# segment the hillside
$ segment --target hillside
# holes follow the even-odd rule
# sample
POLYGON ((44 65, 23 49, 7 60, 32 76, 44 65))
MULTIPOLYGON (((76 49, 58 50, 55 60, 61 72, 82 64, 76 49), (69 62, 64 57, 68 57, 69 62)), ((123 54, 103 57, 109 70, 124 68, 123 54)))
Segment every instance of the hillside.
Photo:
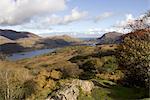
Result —
POLYGON ((40 37, 39 36, 29 32, 20 32, 12 30, 1 30, 0 28, 0 51, 3 53, 12 53, 24 51, 33 49, 35 44, 36 44, 37 41, 40 41, 38 40, 42 38, 40 37))
POLYGON ((16 40, 24 38, 32 38, 30 37, 35 38, 40 38, 40 37, 32 33, 28 32, 20 32, 12 30, 4 30, 0 29, 0 36, 3 36, 11 40, 16 40))
MULTIPOLYGON (((110 44, 112 45, 103 45, 92 47, 94 46, 72 46, 59 49, 51 53, 46 54, 39 56, 27 59, 20 60, 15 62, 10 62, 0 61, 0 64, 4 66, 4 68, 10 68, 10 73, 14 73, 18 79, 15 83, 23 81, 22 85, 26 87, 19 88, 19 90, 26 90, 19 92, 25 94, 25 98, 31 100, 36 100, 37 98, 40 100, 45 100, 45 99, 49 100, 53 99, 54 100, 58 100, 58 98, 67 98, 67 100, 71 100, 72 98, 76 98, 73 100, 100 100, 98 99, 105 100, 105 99, 112 100, 130 100, 141 99, 145 97, 148 97, 148 93, 146 89, 140 88, 126 87, 121 85, 117 83, 124 75, 119 68, 118 64, 116 61, 114 49, 118 46, 110 44), (12 69, 8 66, 13 65, 12 69), (23 74, 18 75, 19 71, 23 74), (26 76, 25 78, 22 76, 26 76)), ((14 83, 12 86, 16 86, 14 83)), ((13 90, 17 92, 19 91, 13 90)), ((14 95, 17 96, 17 94, 14 95)))
POLYGON ((54 39, 54 40, 58 39, 62 39, 69 42, 81 42, 81 40, 76 38, 70 37, 72 36, 64 35, 60 35, 62 36, 57 36, 49 37, 50 39, 54 39))
POLYGON ((124 35, 122 33, 114 32, 108 32, 110 33, 105 33, 102 37, 98 38, 98 44, 116 44, 117 42, 117 44, 121 42, 121 40, 120 40, 122 35, 124 35))
POLYGON ((81 45, 83 42, 81 40, 71 37, 67 35, 64 35, 60 36, 48 37, 40 39, 41 40, 36 43, 39 44, 40 44, 44 47, 50 48, 59 47, 67 46, 76 45, 81 45))
POLYGON ((0 46, 2 44, 9 43, 13 43, 14 41, 3 36, 0 36, 0 46))
POLYGON ((24 51, 27 51, 35 49, 52 48, 67 46, 74 45, 81 45, 82 43, 82 41, 78 39, 74 38, 71 37, 66 35, 51 37, 43 38, 39 36, 34 34, 35 33, 25 32, 19 32, 12 30, 0 30, 0 48, 1 52, 6 53, 12 53, 24 51), (13 47, 15 49, 11 50, 13 49, 9 49, 13 47))

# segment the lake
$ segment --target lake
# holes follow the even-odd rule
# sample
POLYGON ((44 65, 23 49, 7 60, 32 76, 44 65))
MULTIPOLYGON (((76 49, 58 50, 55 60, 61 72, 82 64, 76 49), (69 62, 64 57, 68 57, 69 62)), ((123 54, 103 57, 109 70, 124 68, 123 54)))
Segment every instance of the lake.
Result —
MULTIPOLYGON (((48 53, 55 51, 55 50, 59 48, 54 48, 52 49, 45 49, 37 50, 26 52, 15 53, 7 57, 7 60, 14 61, 23 59, 27 58, 31 58, 37 56, 48 53)), ((94 42, 93 44, 82 44, 84 45, 91 46, 95 46, 94 42)))
POLYGON ((27 58, 31 58, 32 57, 37 56, 48 53, 55 51, 57 49, 44 49, 40 50, 36 50, 28 52, 15 53, 10 56, 7 57, 8 60, 13 61, 19 60, 27 58))

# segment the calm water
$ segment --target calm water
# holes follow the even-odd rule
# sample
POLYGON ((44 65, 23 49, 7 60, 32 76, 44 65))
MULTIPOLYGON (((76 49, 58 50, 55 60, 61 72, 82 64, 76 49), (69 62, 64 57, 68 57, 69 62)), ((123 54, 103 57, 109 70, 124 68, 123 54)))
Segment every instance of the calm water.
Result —
POLYGON ((29 58, 40 55, 52 52, 57 49, 43 49, 41 50, 36 50, 28 52, 15 53, 10 56, 9 55, 7 59, 13 61, 19 60, 27 58, 29 58))
MULTIPOLYGON (((29 58, 37 56, 48 53, 52 52, 56 50, 56 48, 54 49, 48 49, 36 50, 28 52, 15 53, 10 56, 7 57, 8 60, 12 61, 21 60, 22 59, 29 58)), ((95 46, 95 44, 94 43, 90 44, 92 43, 88 44, 86 44, 84 45, 91 46, 95 46)), ((58 49, 58 48, 57 47, 57 49, 58 49)))

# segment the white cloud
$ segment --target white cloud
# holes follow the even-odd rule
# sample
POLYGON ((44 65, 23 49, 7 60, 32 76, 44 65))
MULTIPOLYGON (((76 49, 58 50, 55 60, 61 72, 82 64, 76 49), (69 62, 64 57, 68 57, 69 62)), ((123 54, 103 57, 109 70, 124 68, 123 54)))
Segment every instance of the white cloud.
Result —
POLYGON ((134 18, 132 14, 126 14, 125 17, 126 15, 126 19, 121 21, 117 21, 117 25, 115 26, 120 27, 125 27, 130 24, 134 23, 135 18, 134 18))
POLYGON ((71 15, 68 15, 64 17, 64 23, 71 23, 71 22, 83 19, 87 14, 87 12, 83 11, 85 12, 80 12, 76 9, 78 8, 76 8, 72 10, 71 15))
MULTIPOLYGON (((29 19, 31 20, 27 23, 23 23, 18 25, 11 26, 8 28, 12 27, 10 28, 14 29, 18 28, 20 30, 25 30, 23 29, 30 30, 50 30, 52 29, 51 26, 58 25, 64 25, 74 22, 82 20, 86 17, 88 13, 85 11, 80 11, 76 8, 75 8, 73 9, 72 9, 70 14, 63 16, 59 16, 54 14, 45 16, 39 16, 29 19)), ((3 26, 4 28, 7 26, 3 26)))
POLYGON ((124 33, 124 29, 116 27, 109 27, 107 28, 93 28, 89 29, 89 31, 91 34, 94 33, 100 33, 101 34, 115 31, 116 32, 124 33))
POLYGON ((106 12, 102 14, 97 16, 96 17, 94 21, 95 22, 99 22, 97 21, 103 20, 112 16, 113 16, 113 13, 111 12, 106 12))
POLYGON ((42 15, 43 14, 47 13, 51 13, 65 9, 66 5, 66 0, 14 0, 16 1, 12 0, 1 0, 0 3, 0 24, 9 25, 13 25, 22 24, 22 23, 30 21, 34 16, 42 15))
POLYGON ((58 25, 64 24, 68 24, 73 22, 82 20, 83 19, 87 16, 87 12, 85 11, 81 12, 80 10, 79 12, 77 8, 73 8, 75 9, 72 9, 71 14, 67 15, 63 17, 57 16, 58 15, 53 15, 51 16, 46 18, 43 22, 43 23, 47 23, 51 25, 57 25, 60 24, 58 25))
MULTIPOLYGON (((117 24, 112 27, 106 28, 93 28, 89 29, 89 32, 93 33, 98 32, 104 33, 116 31, 117 32, 123 33, 127 33, 131 31, 131 30, 124 28, 127 27, 129 25, 137 25, 139 24, 135 22, 137 21, 135 20, 138 20, 144 17, 146 15, 141 15, 138 17, 137 18, 135 17, 131 14, 126 14, 125 17, 125 19, 121 21, 117 21, 116 23, 117 24)), ((144 20, 144 24, 150 25, 150 17, 148 17, 148 18, 144 20)), ((139 25, 140 25, 139 29, 141 27, 142 28, 140 24, 139 25)))
POLYGON ((117 24, 115 26, 118 28, 122 29, 127 32, 130 32, 131 30, 142 29, 148 27, 146 26, 150 26, 150 17, 149 16, 145 17, 147 15, 144 14, 140 15, 137 17, 133 17, 133 15, 131 14, 127 14, 126 17, 126 19, 121 21, 117 21, 117 24), (140 21, 142 18, 142 22, 140 21), (131 26, 133 27, 130 27, 131 26))

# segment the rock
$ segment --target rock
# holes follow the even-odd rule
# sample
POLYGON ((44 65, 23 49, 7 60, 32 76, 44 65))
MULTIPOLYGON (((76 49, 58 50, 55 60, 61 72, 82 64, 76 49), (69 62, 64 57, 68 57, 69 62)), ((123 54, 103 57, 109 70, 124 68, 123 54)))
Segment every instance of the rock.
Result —
POLYGON ((75 86, 66 86, 64 87, 56 92, 57 93, 53 93, 55 94, 51 96, 47 99, 45 100, 77 100, 77 98, 79 95, 79 89, 75 86))
POLYGON ((85 79, 85 81, 77 79, 75 79, 72 81, 72 85, 75 85, 81 87, 82 91, 85 93, 91 93, 91 89, 92 90, 94 86, 93 82, 89 81, 86 81, 85 79))
POLYGON ((77 79, 75 79, 70 82, 72 83, 67 83, 62 87, 58 90, 50 95, 46 100, 77 100, 78 95, 79 97, 79 91, 80 93, 79 87, 81 88, 82 92, 87 93, 91 93, 91 91, 94 87, 94 86, 93 82, 89 81, 85 81, 77 79))

